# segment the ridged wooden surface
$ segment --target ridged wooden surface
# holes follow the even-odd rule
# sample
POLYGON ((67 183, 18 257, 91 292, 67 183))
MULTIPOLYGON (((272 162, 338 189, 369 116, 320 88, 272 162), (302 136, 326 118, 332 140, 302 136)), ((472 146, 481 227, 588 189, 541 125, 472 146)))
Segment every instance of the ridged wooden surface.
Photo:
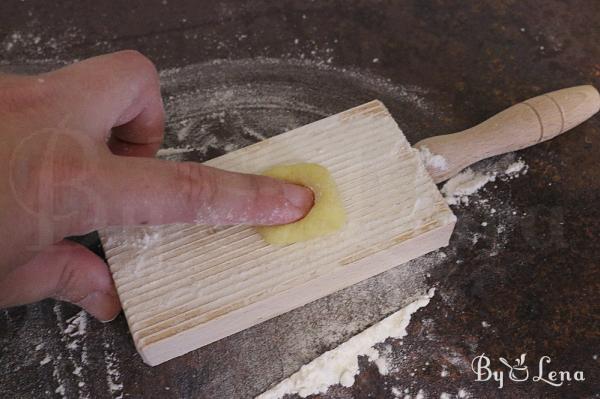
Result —
POLYGON ((394 249, 405 250, 413 257, 447 244, 455 218, 424 168, 416 150, 412 149, 393 119, 380 102, 374 101, 212 160, 206 164, 230 170, 257 173, 278 163, 315 162, 328 168, 337 184, 348 216, 347 226, 335 234, 318 239, 282 247, 270 246, 263 241, 253 228, 248 226, 216 227, 197 225, 173 225, 156 227, 112 228, 101 231, 103 245, 136 346, 147 363, 154 365, 299 306, 408 260, 394 249), (410 240, 421 235, 429 237, 421 248, 418 240, 410 240), (367 262, 371 257, 379 262, 371 272, 367 262), (314 287, 299 295, 296 289, 305 286, 314 287), (245 320, 245 308, 253 310, 245 320), (327 284, 334 275, 335 283, 327 284))

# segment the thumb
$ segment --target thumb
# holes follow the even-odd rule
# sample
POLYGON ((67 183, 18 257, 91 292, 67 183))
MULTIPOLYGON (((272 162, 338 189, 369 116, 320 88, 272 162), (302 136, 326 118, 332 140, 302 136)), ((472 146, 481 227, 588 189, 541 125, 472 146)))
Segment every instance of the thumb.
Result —
POLYGON ((21 305, 35 302, 49 297, 70 302, 81 307, 93 316, 102 321, 108 321, 114 319, 120 311, 120 303, 108 269, 105 263, 95 254, 79 244, 65 240, 46 248, 27 263, 14 269, 0 281, 0 308, 21 305))
POLYGON ((106 191, 102 196, 106 201, 103 211, 107 216, 108 225, 125 225, 183 223, 193 222, 217 225, 247 224, 256 225, 270 225, 290 223, 303 217, 313 205, 313 194, 310 189, 264 176, 245 174, 230 172, 191 162, 180 163, 147 158, 116 157, 111 155, 109 165, 102 169, 105 173, 100 186, 106 191))

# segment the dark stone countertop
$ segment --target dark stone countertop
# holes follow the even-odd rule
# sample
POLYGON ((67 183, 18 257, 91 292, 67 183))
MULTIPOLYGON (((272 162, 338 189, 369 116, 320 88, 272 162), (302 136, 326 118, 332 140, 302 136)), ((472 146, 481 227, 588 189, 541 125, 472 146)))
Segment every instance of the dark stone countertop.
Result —
MULTIPOLYGON (((519 158, 528 165, 528 173, 516 179, 499 178, 471 198, 470 205, 453 208, 459 219, 450 247, 155 368, 145 366, 135 351, 123 316, 106 325, 80 316, 75 307, 50 301, 0 312, 0 397, 142 397, 246 398, 261 392, 325 350, 330 349, 407 303, 419 286, 416 274, 437 291, 430 304, 415 314, 404 339, 386 341, 392 373, 381 377, 375 365, 361 358, 361 371, 352 388, 333 387, 319 398, 391 398, 422 393, 434 399, 445 393, 456 397, 460 389, 477 398, 592 398, 600 395, 600 240, 600 166, 600 117, 596 117, 563 136, 515 154, 480 163, 475 170, 493 170, 519 158), (537 374, 538 361, 545 354, 553 359, 546 370, 584 370, 585 380, 554 387, 542 382, 506 382, 502 390, 493 382, 476 382, 470 366, 474 356, 486 353, 500 371, 499 356, 512 360, 525 353, 531 375, 537 374)), ((31 73, 104 52, 133 47, 150 57, 163 72, 165 102, 170 113, 166 142, 169 147, 187 144, 202 148, 185 159, 203 160, 257 140, 255 129, 268 137, 377 97, 384 101, 412 143, 424 137, 462 130, 517 102, 544 92, 580 84, 600 85, 600 5, 596 0, 451 2, 447 1, 258 1, 246 3, 235 1, 58 1, 8 1, 0 3, 0 69, 31 73), (203 134, 176 141, 176 132, 188 123, 203 134), (217 97, 221 89, 238 97, 235 101, 217 97), (193 100, 214 100, 211 106, 194 106, 193 100)), ((100 253, 94 234, 82 240, 100 253)))

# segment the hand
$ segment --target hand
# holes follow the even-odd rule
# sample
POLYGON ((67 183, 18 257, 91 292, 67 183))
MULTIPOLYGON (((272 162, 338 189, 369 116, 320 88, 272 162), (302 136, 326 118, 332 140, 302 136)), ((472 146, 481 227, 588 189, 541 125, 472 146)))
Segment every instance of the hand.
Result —
POLYGON ((120 305, 108 268, 102 260, 84 247, 62 238, 116 225, 136 225, 193 222, 216 224, 280 224, 292 222, 303 217, 312 205, 312 193, 308 189, 265 177, 227 172, 194 163, 178 163, 153 159, 163 137, 164 114, 157 73, 151 62, 137 52, 125 51, 87 60, 50 73, 33 76, 0 75, 0 238, 0 307, 20 305, 50 297, 80 305, 99 320, 111 320, 119 313, 120 305))

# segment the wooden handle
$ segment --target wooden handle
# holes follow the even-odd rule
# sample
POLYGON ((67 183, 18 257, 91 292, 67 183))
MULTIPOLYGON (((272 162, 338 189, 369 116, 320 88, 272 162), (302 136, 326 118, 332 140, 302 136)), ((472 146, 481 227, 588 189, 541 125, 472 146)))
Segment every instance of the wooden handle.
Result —
POLYGON ((574 127, 588 119, 600 109, 600 94, 593 86, 587 85, 568 88, 548 93, 514 105, 476 126, 457 133, 432 137, 422 140, 414 146, 427 154, 425 162, 428 171, 436 183, 442 182, 457 174, 466 167, 482 159, 517 150, 548 140, 574 127))

